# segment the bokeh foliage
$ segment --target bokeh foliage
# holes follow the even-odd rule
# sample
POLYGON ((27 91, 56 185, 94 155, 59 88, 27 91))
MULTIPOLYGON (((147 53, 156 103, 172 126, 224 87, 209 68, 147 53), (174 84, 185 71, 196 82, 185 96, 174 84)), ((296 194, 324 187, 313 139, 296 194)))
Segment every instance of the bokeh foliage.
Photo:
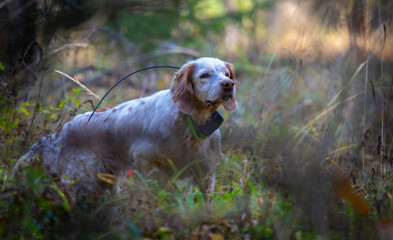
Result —
MULTIPOLYGON (((126 0, 89 2, 76 0, 50 1, 13 1, 0 7, 3 45, 0 54, 1 83, 0 118, 1 189, 0 200, 0 236, 5 239, 24 238, 76 238, 227 239, 316 239, 387 239, 392 237, 393 222, 392 191, 393 104, 392 99, 393 60, 391 22, 393 9, 390 1, 310 1, 219 0, 187 1, 174 0, 156 1, 126 0), (199 189, 188 182, 177 179, 161 190, 153 179, 147 179, 136 170, 119 179, 124 191, 119 194, 92 191, 86 199, 75 202, 65 188, 42 170, 39 160, 16 176, 12 174, 12 167, 34 141, 54 131, 77 114, 91 109, 99 101, 57 70, 76 78, 100 97, 116 81, 133 70, 155 64, 181 65, 188 60, 201 56, 214 56, 233 63, 236 71, 239 108, 233 115, 223 111, 225 121, 221 129, 223 136, 223 151, 217 171, 216 188, 210 203, 199 189)), ((126 81, 105 99, 109 105, 151 94, 157 90, 169 87, 173 73, 164 69, 141 74, 126 81)))

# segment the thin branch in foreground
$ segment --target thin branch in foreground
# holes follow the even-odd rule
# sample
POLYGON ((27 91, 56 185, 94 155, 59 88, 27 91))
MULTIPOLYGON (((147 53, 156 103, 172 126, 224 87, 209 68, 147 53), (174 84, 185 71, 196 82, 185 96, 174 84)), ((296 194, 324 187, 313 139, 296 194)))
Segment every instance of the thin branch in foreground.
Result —
MULTIPOLYGON (((101 100, 101 98, 94 93, 79 81, 76 77, 72 77, 58 70, 56 70, 54 71, 64 76, 73 81, 77 84, 85 91, 90 95, 95 97, 99 100, 101 100)), ((106 103, 105 100, 104 102, 106 103)))
POLYGON ((53 50, 49 52, 49 56, 52 56, 68 48, 78 47, 85 48, 92 46, 91 44, 85 43, 73 43, 71 44, 65 44, 60 47, 53 50))

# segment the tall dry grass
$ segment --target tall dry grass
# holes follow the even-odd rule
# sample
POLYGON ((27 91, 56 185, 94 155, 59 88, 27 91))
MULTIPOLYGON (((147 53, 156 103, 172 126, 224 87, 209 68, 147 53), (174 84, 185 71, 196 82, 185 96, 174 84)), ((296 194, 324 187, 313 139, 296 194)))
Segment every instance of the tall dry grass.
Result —
MULTIPOLYGON (((393 86, 391 35, 387 24, 374 28, 371 4, 365 7, 367 28, 363 34, 353 34, 346 24, 336 29, 325 28, 321 13, 304 3, 284 0, 271 9, 260 8, 250 15, 247 6, 243 7, 240 22, 232 13, 214 18, 214 13, 196 14, 200 21, 224 20, 224 29, 219 33, 204 29, 206 36, 198 32, 198 19, 183 19, 172 31, 172 38, 164 42, 157 41, 157 48, 147 51, 136 43, 130 43, 119 31, 115 34, 105 27, 84 25, 80 29, 59 32, 59 37, 48 45, 43 69, 35 70, 37 81, 28 91, 21 89, 20 97, 11 105, 3 105, 1 123, 1 182, 0 235, 9 238, 23 236, 27 238, 95 238, 212 239, 232 238, 259 239, 313 239, 318 238, 347 239, 387 239, 392 237, 393 221, 391 188, 393 120, 392 108, 393 86), (175 179, 164 189, 159 188, 154 179, 148 179, 136 172, 127 177, 103 176, 102 180, 110 184, 119 179, 124 189, 120 194, 92 192, 84 201, 73 203, 66 191, 60 187, 38 167, 27 167, 19 177, 12 176, 10 170, 13 164, 34 141, 54 130, 77 114, 91 109, 97 101, 79 89, 77 84, 53 71, 54 68, 78 80, 99 97, 119 78, 138 68, 156 64, 182 65, 188 59, 205 55, 218 57, 234 63, 238 81, 237 87, 239 108, 233 115, 222 111, 225 121, 221 129, 223 137, 223 152, 216 174, 216 188, 211 201, 196 187, 181 179, 175 179)), ((132 78, 108 97, 107 102, 113 104, 146 95, 169 86, 173 72, 161 70, 141 74, 132 78)), ((328 7, 325 14, 332 13, 328 7)))

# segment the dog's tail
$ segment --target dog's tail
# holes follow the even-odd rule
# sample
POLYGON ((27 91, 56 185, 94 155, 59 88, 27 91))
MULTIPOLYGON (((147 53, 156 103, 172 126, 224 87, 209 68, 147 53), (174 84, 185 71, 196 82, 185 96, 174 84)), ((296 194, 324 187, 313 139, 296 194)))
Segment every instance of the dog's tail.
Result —
POLYGON ((38 150, 41 143, 41 141, 35 143, 26 154, 17 161, 13 169, 13 173, 16 173, 19 169, 22 164, 26 162, 31 162, 35 157, 39 155, 38 150))

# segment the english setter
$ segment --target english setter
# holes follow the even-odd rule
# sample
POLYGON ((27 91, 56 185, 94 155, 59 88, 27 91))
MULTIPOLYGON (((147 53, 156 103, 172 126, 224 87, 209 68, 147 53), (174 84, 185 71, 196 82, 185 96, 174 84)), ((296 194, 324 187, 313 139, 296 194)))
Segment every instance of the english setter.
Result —
POLYGON ((43 138, 33 145, 27 154, 20 159, 15 166, 14 171, 22 163, 39 156, 50 174, 58 176, 64 184, 71 186, 71 192, 74 197, 83 193, 87 188, 100 189, 102 183, 96 174, 103 173, 122 175, 128 169, 132 168, 136 169, 145 177, 151 177, 157 179, 161 185, 166 183, 175 172, 184 169, 183 176, 192 176, 205 190, 210 192, 214 190, 215 172, 221 150, 220 130, 216 130, 209 136, 198 137, 195 133, 195 128, 206 123, 219 106, 223 105, 225 109, 231 112, 237 108, 234 71, 232 65, 216 58, 204 57, 185 63, 175 75, 170 89, 160 91, 150 96, 125 102, 112 108, 104 109, 96 113, 88 124, 85 124, 91 112, 78 115, 71 121, 65 124, 60 131, 43 138))

